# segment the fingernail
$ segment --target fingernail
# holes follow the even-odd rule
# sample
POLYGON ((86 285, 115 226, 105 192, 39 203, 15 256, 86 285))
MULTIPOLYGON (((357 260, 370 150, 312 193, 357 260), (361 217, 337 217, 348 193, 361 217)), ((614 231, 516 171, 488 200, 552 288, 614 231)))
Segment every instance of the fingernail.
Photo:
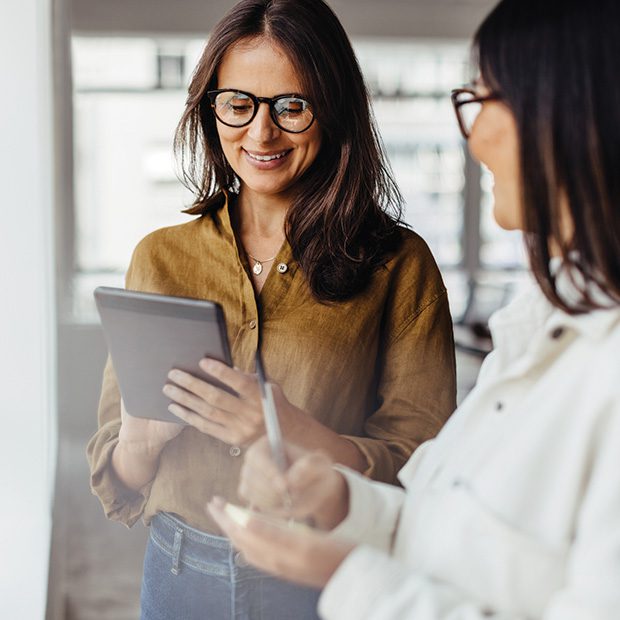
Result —
POLYGON ((218 508, 222 508, 224 507, 226 502, 225 501, 222 497, 218 496, 213 496, 210 502, 210 506, 211 505, 218 508))
POLYGON ((163 393, 167 395, 171 395, 173 391, 174 388, 171 385, 167 384, 163 386, 163 393))
POLYGON ((211 359, 207 358, 203 358, 200 362, 200 365, 202 369, 208 372, 214 370, 216 365, 211 359))
POLYGON ((177 380, 181 378, 181 372, 175 369, 173 369, 168 373, 168 377, 172 380, 177 380))

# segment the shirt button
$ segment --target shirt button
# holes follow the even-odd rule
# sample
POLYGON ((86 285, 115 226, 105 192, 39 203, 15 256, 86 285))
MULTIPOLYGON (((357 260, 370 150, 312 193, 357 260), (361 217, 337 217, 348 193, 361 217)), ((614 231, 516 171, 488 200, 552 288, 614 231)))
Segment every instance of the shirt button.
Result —
POLYGON ((247 567, 248 563, 242 552, 236 552, 234 556, 234 561, 237 566, 242 567, 247 567))
POLYGON ((249 323, 249 328, 251 329, 255 329, 257 325, 257 324, 256 320, 251 320, 249 323))
POLYGON ((555 340, 561 338, 564 333, 564 328, 560 327, 556 327, 551 333, 551 338, 555 340))
POLYGON ((279 263, 277 267, 277 271, 281 274, 283 274, 287 272, 288 270, 288 265, 285 263, 279 263))
POLYGON ((229 454, 234 457, 236 457, 240 456, 241 452, 241 448, 238 446, 231 446, 229 450, 229 454))

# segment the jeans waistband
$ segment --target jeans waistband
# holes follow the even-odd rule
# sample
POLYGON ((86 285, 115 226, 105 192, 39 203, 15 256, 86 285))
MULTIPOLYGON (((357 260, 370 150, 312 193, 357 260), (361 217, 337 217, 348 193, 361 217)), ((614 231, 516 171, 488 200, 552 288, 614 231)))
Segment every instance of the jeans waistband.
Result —
POLYGON ((170 513, 160 512, 153 517, 150 524, 150 535, 153 542, 165 553, 171 557, 171 571, 175 574, 179 573, 183 565, 203 573, 228 577, 234 572, 243 569, 252 571, 239 553, 235 553, 233 548, 228 539, 206 533, 187 525, 181 520, 170 513))

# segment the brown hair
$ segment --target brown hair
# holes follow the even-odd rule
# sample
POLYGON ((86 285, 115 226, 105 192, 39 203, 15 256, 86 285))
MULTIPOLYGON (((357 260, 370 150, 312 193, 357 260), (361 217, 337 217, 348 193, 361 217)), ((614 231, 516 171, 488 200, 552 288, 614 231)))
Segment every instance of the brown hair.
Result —
POLYGON ((475 37, 474 46, 483 79, 490 88, 499 92, 514 115, 519 133, 522 194, 526 246, 534 275, 547 298, 555 305, 571 314, 601 307, 592 294, 592 283, 616 303, 620 302, 620 83, 617 77, 617 62, 620 57, 620 3, 616 0, 598 0, 592 3, 575 0, 548 3, 537 0, 502 0, 484 21, 475 37), (549 239, 555 240, 582 299, 572 304, 558 292, 554 275, 550 269, 549 239), (560 204, 567 203, 574 230, 571 240, 562 241, 560 204))
POLYGON ((196 198, 188 213, 205 215, 222 204, 222 191, 238 192, 239 181, 222 152, 214 117, 206 91, 217 88, 217 70, 228 49, 243 39, 264 35, 281 47, 299 72, 304 94, 312 104, 322 135, 321 149, 315 161, 298 182, 298 191, 286 217, 285 234, 315 297, 322 301, 337 301, 351 298, 366 287, 374 270, 385 262, 398 245, 402 198, 392 177, 370 108, 369 95, 348 37, 334 13, 323 0, 241 0, 215 27, 192 77, 185 111, 177 128, 175 144, 185 184, 194 191, 196 198))

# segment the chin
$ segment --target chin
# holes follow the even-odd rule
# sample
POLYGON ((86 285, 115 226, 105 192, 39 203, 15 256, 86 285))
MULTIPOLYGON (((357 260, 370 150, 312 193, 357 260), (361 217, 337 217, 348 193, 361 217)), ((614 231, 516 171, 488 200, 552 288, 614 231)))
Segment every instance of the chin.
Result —
POLYGON ((276 182, 261 182, 247 177, 241 181, 245 184, 248 189, 257 194, 272 195, 280 194, 288 187, 286 183, 276 182))
POLYGON ((521 210, 517 200, 508 200, 494 191, 494 198, 493 215, 496 222, 502 229, 509 231, 522 229, 521 214, 521 210))

